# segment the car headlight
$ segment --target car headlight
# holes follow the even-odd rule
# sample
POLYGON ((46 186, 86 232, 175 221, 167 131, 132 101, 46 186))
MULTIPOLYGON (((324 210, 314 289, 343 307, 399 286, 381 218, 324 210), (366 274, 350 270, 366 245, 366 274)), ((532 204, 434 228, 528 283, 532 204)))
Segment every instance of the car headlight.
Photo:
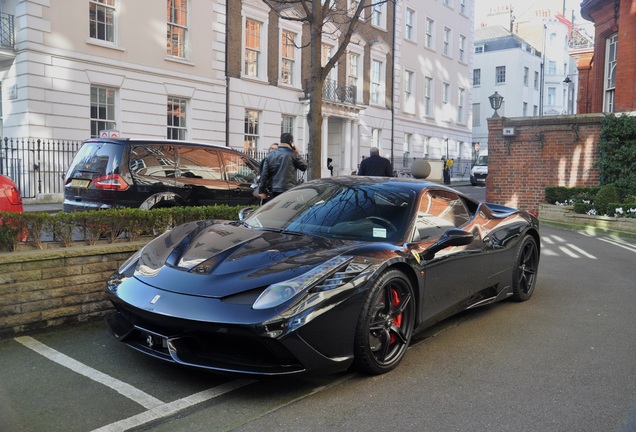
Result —
POLYGON ((329 276, 338 275, 337 271, 354 258, 350 256, 338 256, 320 265, 297 277, 292 279, 271 285, 264 290, 253 305, 253 308, 260 310, 276 307, 292 298, 299 293, 313 286, 318 290, 327 290, 336 288, 342 285, 342 278, 338 277, 334 278, 329 276))

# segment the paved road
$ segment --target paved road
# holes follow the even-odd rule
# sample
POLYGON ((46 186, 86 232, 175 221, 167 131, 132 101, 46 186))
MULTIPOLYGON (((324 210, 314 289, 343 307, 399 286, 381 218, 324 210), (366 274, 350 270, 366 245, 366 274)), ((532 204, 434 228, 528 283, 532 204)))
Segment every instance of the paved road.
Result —
POLYGON ((464 313, 431 329, 416 340, 398 370, 376 378, 349 373, 308 380, 245 381, 180 368, 141 356, 112 339, 101 322, 0 340, 0 432, 153 430, 157 431, 321 431, 325 430, 374 431, 628 431, 636 430, 636 302, 636 244, 606 237, 594 237, 544 226, 542 259, 536 293, 529 302, 518 304, 507 302, 464 313))

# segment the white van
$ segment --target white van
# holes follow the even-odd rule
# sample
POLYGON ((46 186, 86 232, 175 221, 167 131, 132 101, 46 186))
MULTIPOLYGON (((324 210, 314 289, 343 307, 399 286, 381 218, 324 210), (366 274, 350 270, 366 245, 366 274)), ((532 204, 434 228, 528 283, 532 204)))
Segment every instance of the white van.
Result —
POLYGON ((474 165, 471 170, 470 177, 470 181, 473 186, 480 184, 485 185, 488 172, 488 152, 486 151, 480 153, 474 165))

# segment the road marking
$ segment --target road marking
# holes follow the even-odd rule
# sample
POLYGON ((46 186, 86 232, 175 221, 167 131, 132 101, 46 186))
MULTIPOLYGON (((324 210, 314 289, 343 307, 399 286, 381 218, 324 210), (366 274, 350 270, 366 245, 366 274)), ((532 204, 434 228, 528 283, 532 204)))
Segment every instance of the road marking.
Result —
POLYGON ((165 405, 162 401, 130 385, 110 376, 88 366, 54 349, 49 347, 33 338, 28 336, 14 338, 17 342, 38 353, 50 360, 63 366, 71 370, 106 386, 116 391, 147 409, 152 409, 165 405))
POLYGON ((149 422, 161 419, 175 414, 182 410, 222 395, 255 382, 254 380, 241 379, 232 381, 218 386, 154 408, 136 415, 102 427, 94 430, 93 432, 122 432, 140 426, 149 422))
POLYGON ((597 259, 597 257, 572 244, 568 244, 568 247, 591 259, 597 259))
POLYGON ((575 253, 570 251, 567 247, 563 246, 559 246, 558 248, 565 254, 573 258, 580 258, 578 257, 580 256, 575 253))
POLYGON ((636 253, 636 246, 632 244, 613 239, 599 238, 599 240, 609 243, 627 250, 636 253))

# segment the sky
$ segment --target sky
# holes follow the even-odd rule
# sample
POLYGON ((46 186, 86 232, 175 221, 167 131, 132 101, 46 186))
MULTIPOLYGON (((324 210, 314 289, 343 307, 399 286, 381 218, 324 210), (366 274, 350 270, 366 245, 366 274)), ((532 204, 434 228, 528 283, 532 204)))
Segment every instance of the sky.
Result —
MULTIPOLYGON (((533 1, 523 0, 475 0, 475 25, 478 26, 491 8, 504 7, 507 5, 511 5, 513 9, 513 15, 520 16, 525 12, 534 6, 546 8, 556 12, 563 12, 564 0, 537 0, 533 1)), ((580 17, 580 6, 581 0, 565 0, 565 8, 566 10, 565 17, 571 20, 574 11, 574 22, 578 25, 591 26, 591 23, 580 17)))

